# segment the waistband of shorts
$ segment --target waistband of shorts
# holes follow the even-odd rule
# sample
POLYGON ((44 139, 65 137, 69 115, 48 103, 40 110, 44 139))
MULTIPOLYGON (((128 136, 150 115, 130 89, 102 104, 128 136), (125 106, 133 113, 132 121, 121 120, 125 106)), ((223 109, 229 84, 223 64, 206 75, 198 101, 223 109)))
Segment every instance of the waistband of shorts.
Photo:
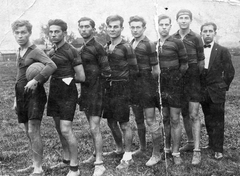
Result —
POLYGON ((179 67, 179 60, 164 61, 162 61, 160 60, 159 64, 161 68, 175 67, 175 66, 179 67))
POLYGON ((72 77, 73 79, 75 78, 71 76, 65 77, 53 77, 52 75, 51 79, 54 80, 61 80, 65 78, 69 78, 72 77))
POLYGON ((109 81, 114 82, 128 82, 128 80, 124 79, 118 79, 116 80, 112 79, 109 81))
POLYGON ((178 64, 177 66, 163 67, 160 68, 161 71, 168 71, 180 69, 179 68, 178 64))

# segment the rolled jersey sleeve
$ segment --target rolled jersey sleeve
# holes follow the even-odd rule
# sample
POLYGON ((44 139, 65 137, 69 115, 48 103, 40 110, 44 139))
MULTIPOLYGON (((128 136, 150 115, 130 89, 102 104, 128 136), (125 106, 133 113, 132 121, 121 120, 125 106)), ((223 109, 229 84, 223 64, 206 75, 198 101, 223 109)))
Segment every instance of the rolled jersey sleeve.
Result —
POLYGON ((133 49, 130 44, 126 44, 125 46, 126 50, 126 55, 124 56, 126 56, 129 67, 130 75, 137 75, 137 74, 139 71, 137 61, 137 59, 133 49))
POLYGON ((73 48, 72 49, 73 58, 72 63, 72 67, 75 67, 82 64, 82 60, 80 55, 78 53, 77 49, 73 48))
POLYGON ((153 66, 154 66, 158 64, 159 62, 158 61, 156 47, 156 43, 152 42, 149 42, 148 57, 149 55, 150 65, 153 66))
POLYGON ((45 52, 39 49, 35 49, 34 60, 40 62, 44 64, 45 66, 41 72, 33 78, 40 83, 43 83, 48 77, 52 75, 52 74, 57 68, 56 64, 44 53, 45 52))
POLYGON ((97 49, 98 57, 98 62, 100 66, 101 70, 101 76, 105 77, 106 78, 110 77, 111 75, 111 71, 110 66, 108 60, 107 54, 103 47, 100 45, 95 49, 97 49))
POLYGON ((200 36, 196 36, 196 44, 197 54, 197 58, 198 62, 204 60, 205 59, 204 52, 203 42, 200 36))
POLYGON ((176 44, 177 42, 178 50, 178 56, 180 64, 187 64, 188 62, 188 57, 186 49, 183 42, 181 40, 175 39, 177 40, 176 44))

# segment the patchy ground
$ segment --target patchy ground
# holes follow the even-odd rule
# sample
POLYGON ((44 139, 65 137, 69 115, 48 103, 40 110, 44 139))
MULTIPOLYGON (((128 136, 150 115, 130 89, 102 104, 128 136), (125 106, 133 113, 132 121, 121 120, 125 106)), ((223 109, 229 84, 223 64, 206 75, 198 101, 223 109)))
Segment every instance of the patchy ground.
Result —
MULTIPOLYGON (((235 57, 233 60, 236 71, 236 76, 227 95, 226 110, 225 135, 225 140, 224 149, 225 147, 224 159, 220 161, 213 160, 212 151, 206 150, 202 150, 202 161, 200 165, 196 166, 191 166, 192 153, 185 153, 181 155, 185 163, 180 166, 174 166, 171 162, 166 170, 166 163, 162 162, 153 167, 146 167, 145 165, 151 154, 152 145, 149 132, 147 133, 148 151, 145 156, 139 157, 134 157, 135 163, 130 167, 128 171, 121 173, 116 173, 115 168, 118 164, 121 158, 112 158, 108 157, 104 158, 105 165, 107 169, 105 176, 114 176, 118 175, 127 176, 157 176, 161 175, 184 176, 236 176, 240 175, 240 122, 239 118, 240 110, 240 58, 235 57)), ((16 67, 14 62, 1 62, 0 65, 0 147, 0 176, 25 176, 31 173, 17 174, 15 170, 26 167, 31 164, 30 156, 28 146, 28 141, 25 135, 23 126, 19 125, 15 114, 11 109, 13 104, 14 94, 14 85, 16 73, 16 67)), ((43 138, 44 146, 44 169, 47 176, 65 176, 68 172, 67 168, 60 170, 50 170, 48 166, 61 160, 61 146, 56 132, 54 129, 54 124, 51 117, 44 116, 42 124, 42 129, 41 133, 43 138)), ((78 155, 80 163, 79 167, 83 176, 88 176, 92 175, 94 166, 81 164, 82 161, 90 156, 92 152, 92 142, 88 124, 84 114, 77 110, 76 113, 73 127, 78 140, 79 151, 78 155)), ((101 128, 103 136, 103 151, 110 151, 115 148, 114 142, 105 120, 101 121, 101 128)), ((131 120, 134 131, 134 139, 133 150, 138 147, 138 141, 134 119, 131 115, 131 120)), ((207 142, 206 130, 202 119, 202 135, 201 145, 205 145, 207 142)), ((186 137, 183 130, 183 138, 182 143, 186 142, 186 137)), ((47 90, 48 82, 46 85, 47 90)))

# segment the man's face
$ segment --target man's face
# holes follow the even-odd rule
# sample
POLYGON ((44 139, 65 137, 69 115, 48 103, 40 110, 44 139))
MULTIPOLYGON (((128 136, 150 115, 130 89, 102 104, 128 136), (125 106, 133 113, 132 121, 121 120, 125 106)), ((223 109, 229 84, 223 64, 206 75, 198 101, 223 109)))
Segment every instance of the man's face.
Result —
POLYGON ((107 26, 107 32, 111 39, 112 38, 118 38, 120 36, 123 29, 124 28, 120 26, 120 21, 118 20, 116 21, 110 21, 108 25, 107 26))
POLYGON ((49 28, 49 34, 51 42, 57 44, 63 40, 65 36, 66 32, 63 32, 60 26, 56 25, 51 25, 49 28))
POLYGON ((31 35, 32 34, 28 31, 26 26, 21 26, 17 28, 13 33, 15 38, 17 42, 20 46, 24 46, 28 43, 29 39, 29 38, 31 35))
POLYGON ((159 21, 158 28, 159 33, 161 37, 167 37, 169 34, 171 28, 170 19, 166 18, 167 19, 163 19, 159 21))
POLYGON ((190 27, 190 25, 192 21, 190 17, 188 16, 190 15, 180 15, 177 20, 178 26, 179 24, 180 29, 189 29, 190 27))
POLYGON ((132 34, 134 38, 140 38, 143 34, 146 28, 147 27, 143 27, 143 25, 141 21, 134 21, 130 23, 130 29, 132 34))
POLYGON ((80 34, 84 39, 88 39, 89 38, 93 35, 94 29, 90 24, 90 21, 81 21, 79 24, 79 25, 78 29, 80 34))
POLYGON ((212 42, 216 34, 215 30, 214 32, 214 27, 211 25, 207 25, 209 26, 204 26, 201 32, 201 37, 202 35, 205 44, 208 44, 212 42))

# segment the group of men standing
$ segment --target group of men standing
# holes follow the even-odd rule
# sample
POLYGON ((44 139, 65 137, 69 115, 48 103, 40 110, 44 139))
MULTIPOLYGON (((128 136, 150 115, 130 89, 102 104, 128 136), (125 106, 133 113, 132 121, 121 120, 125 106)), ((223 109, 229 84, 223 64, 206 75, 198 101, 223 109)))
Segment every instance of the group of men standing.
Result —
POLYGON ((180 10, 175 17, 180 28, 175 34, 170 36, 171 18, 166 15, 159 15, 158 20, 158 30, 160 37, 157 42, 151 42, 144 34, 146 27, 146 22, 142 17, 136 16, 130 17, 129 24, 134 39, 129 43, 122 38, 123 25, 124 19, 118 15, 109 16, 106 20, 107 30, 110 40, 104 47, 94 39, 95 23, 91 18, 83 17, 78 22, 78 29, 85 42, 78 51, 64 40, 68 26, 63 20, 57 19, 48 21, 49 34, 53 47, 47 56, 33 44, 29 40, 32 28, 31 24, 27 21, 17 21, 13 23, 12 27, 15 38, 20 46, 17 59, 18 67, 15 108, 18 115, 19 123, 24 123, 33 153, 33 165, 18 172, 34 169, 31 176, 39 176, 44 175, 42 167, 42 157, 43 149, 40 134, 40 126, 46 100, 46 96, 42 82, 51 75, 50 86, 47 108, 47 115, 52 116, 63 148, 63 161, 50 167, 54 169, 69 166, 68 176, 75 176, 80 175, 77 156, 77 141, 72 129, 72 123, 77 103, 80 105, 80 111, 84 111, 88 120, 93 140, 94 149, 93 154, 82 163, 91 163, 95 165, 93 176, 102 176, 106 169, 103 164, 103 156, 123 156, 116 169, 120 170, 128 168, 133 162, 132 155, 138 155, 146 152, 146 129, 144 117, 152 138, 152 155, 146 163, 147 166, 152 166, 158 163, 163 157, 160 152, 160 144, 162 140, 162 127, 156 119, 155 108, 162 109, 165 139, 164 153, 165 159, 172 157, 175 165, 183 163, 179 152, 193 151, 192 165, 199 164, 201 160, 200 139, 201 124, 198 113, 201 102, 205 118, 206 126, 209 137, 209 147, 213 149, 216 159, 222 158, 224 133, 224 109, 225 95, 234 76, 234 70, 228 50, 213 42, 216 34, 216 25, 212 23, 206 23, 201 26, 201 37, 189 29, 192 21, 192 13, 188 10, 180 10), (101 117, 106 118, 116 144, 116 150, 102 153, 102 138, 100 130, 100 123, 101 117), (140 148, 132 153, 131 148, 133 136, 129 118, 131 105, 137 124, 140 148), (26 70, 34 62, 43 62, 46 66, 32 81, 27 81, 25 76, 26 70), (182 113, 184 124, 189 142, 180 149, 181 132, 180 113, 182 113), (81 83, 81 94, 79 98, 75 83, 81 83), (159 91, 160 82, 161 102, 159 91), (204 49, 205 44, 208 48, 204 49))

